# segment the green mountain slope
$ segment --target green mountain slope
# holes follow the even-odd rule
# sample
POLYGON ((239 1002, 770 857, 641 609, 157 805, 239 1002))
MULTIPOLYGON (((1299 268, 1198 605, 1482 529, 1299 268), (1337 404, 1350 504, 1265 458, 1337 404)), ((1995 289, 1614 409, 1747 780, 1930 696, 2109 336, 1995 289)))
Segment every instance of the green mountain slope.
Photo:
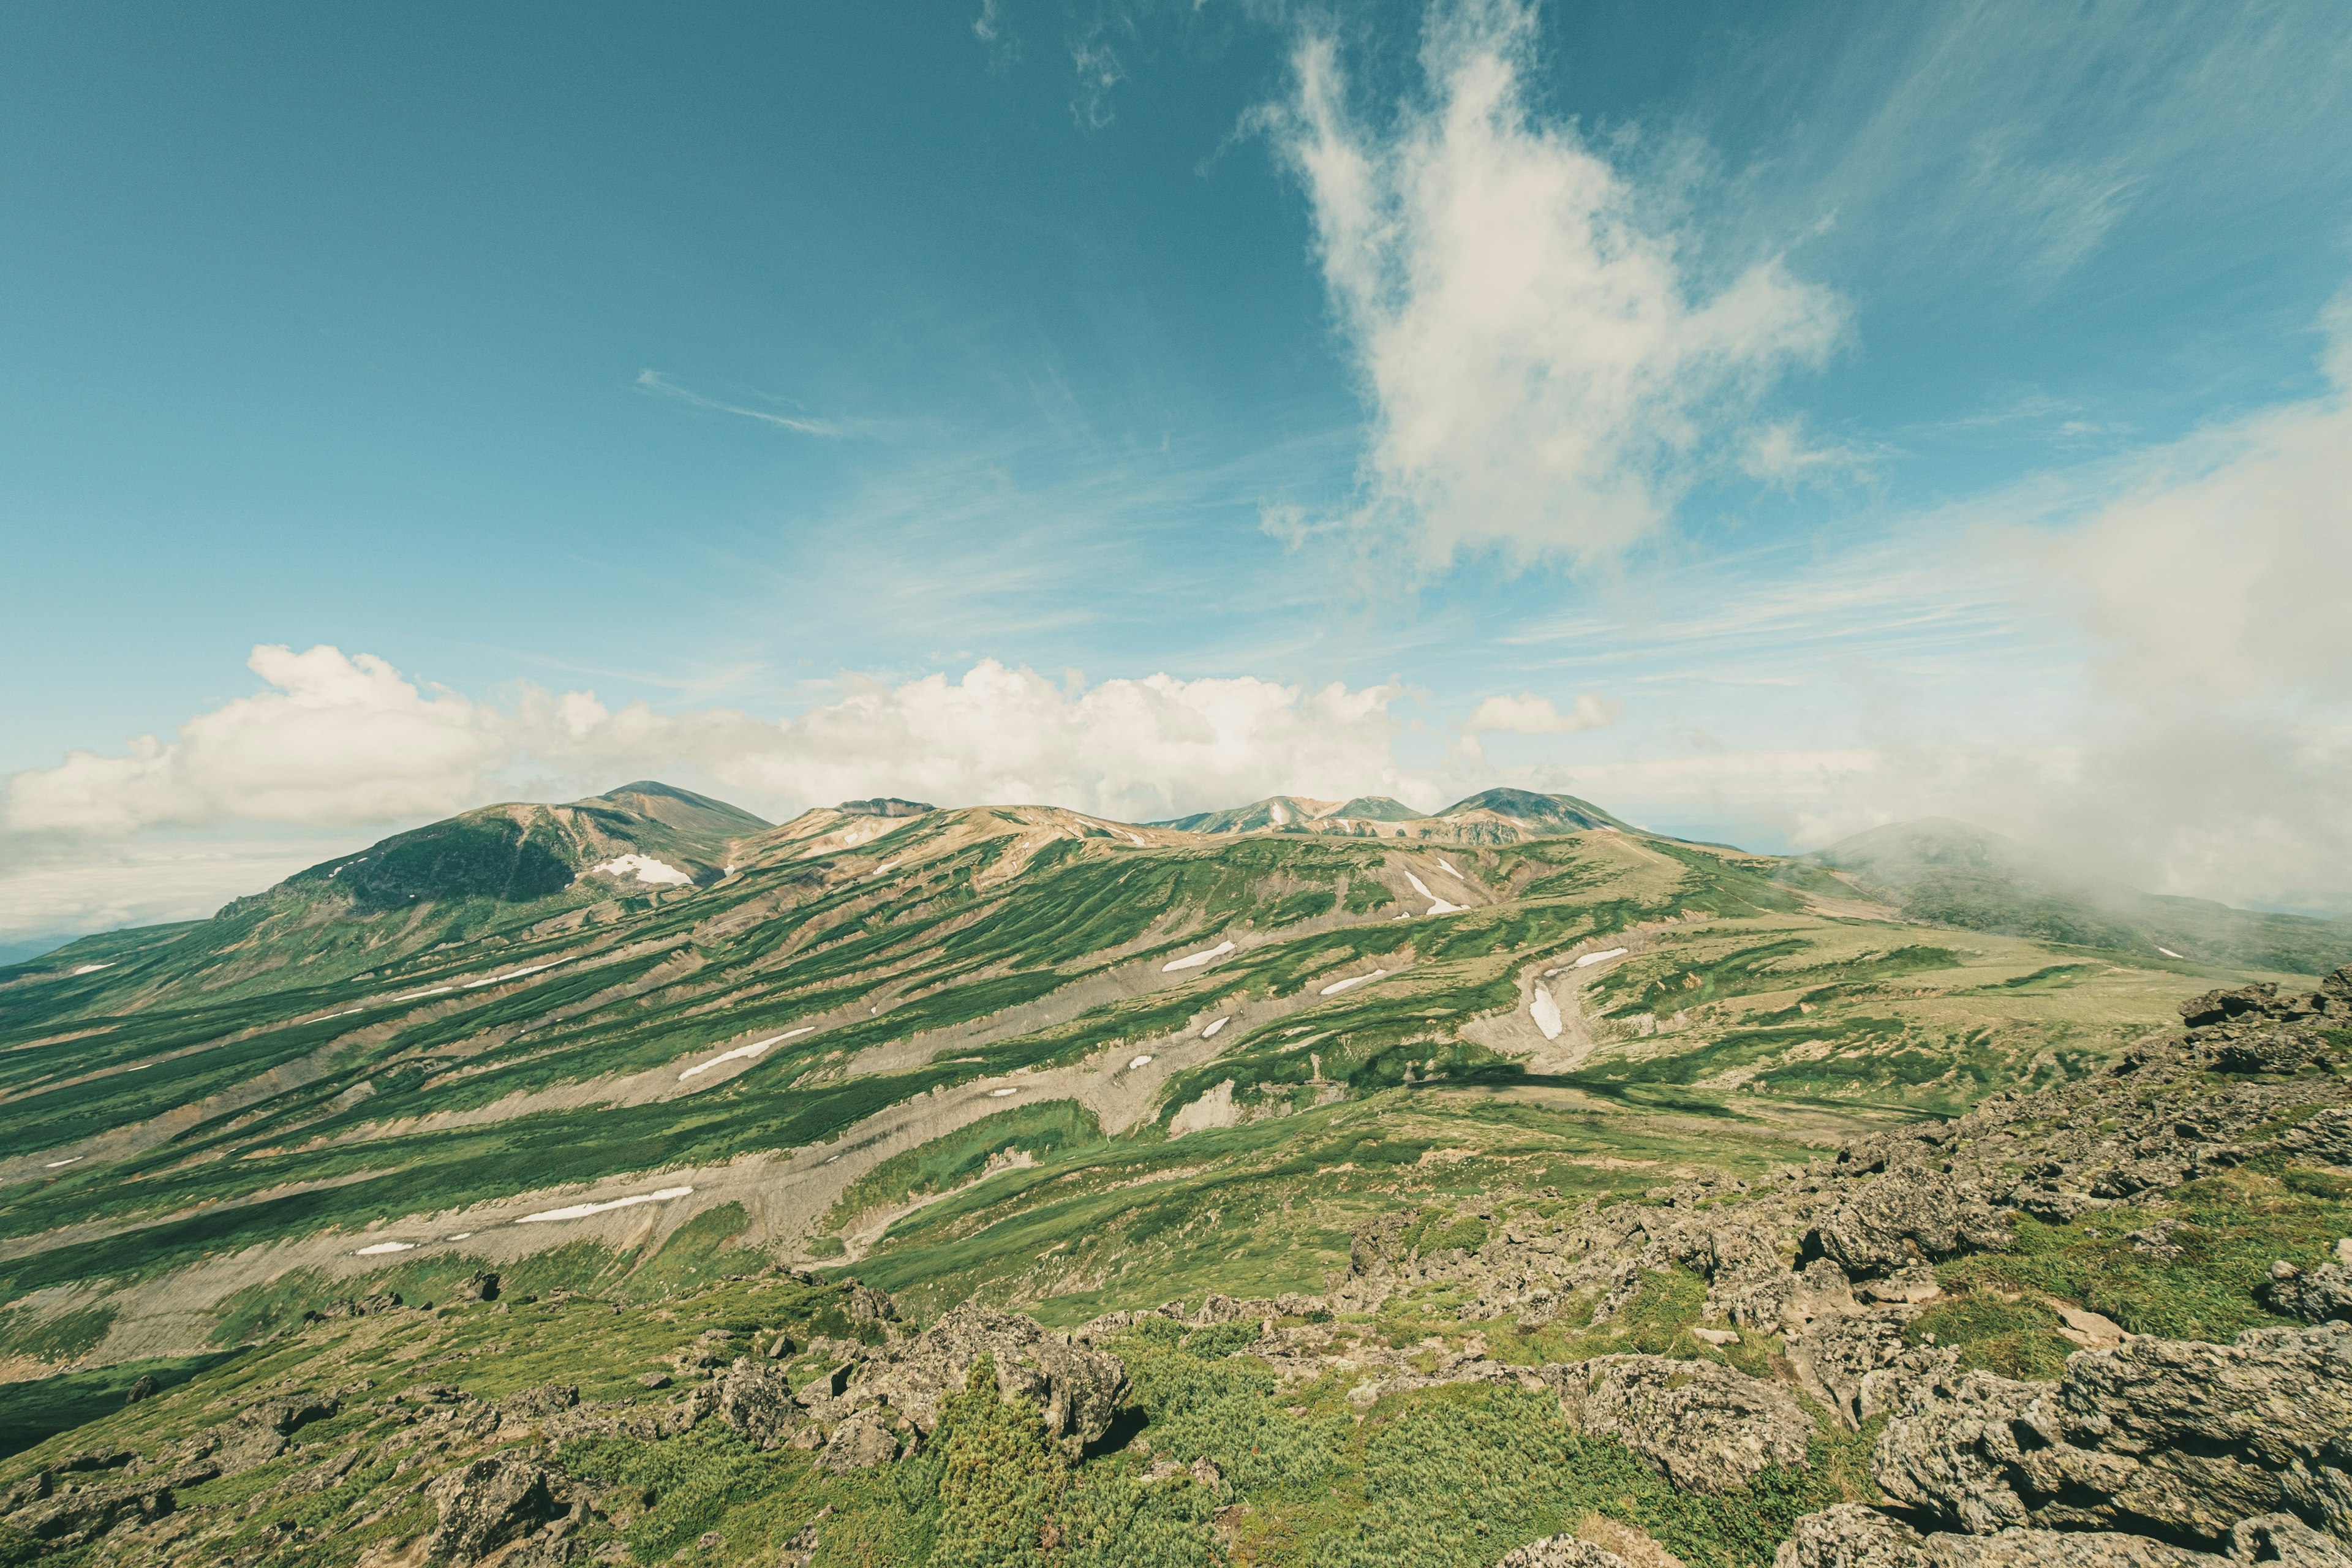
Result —
POLYGON ((1844 874, 1857 888, 1919 920, 2101 949, 2298 973, 2324 973, 2352 959, 2352 922, 2241 910, 2206 900, 2141 893, 2073 876, 2052 855, 1963 822, 1937 818, 1873 828, 1803 858, 1844 874))
MULTIPOLYGON (((324 865, 205 921, 94 939, 71 956, 0 973, 0 1346, 50 1366, 195 1354, 379 1279, 562 1256, 598 1274, 714 1207, 742 1203, 763 1256, 859 1259, 927 1311, 976 1293, 1056 1319, 1265 1277, 1311 1282, 1356 1209, 1323 1172, 1374 1159, 1348 1108, 1405 1116, 1475 1169, 1574 1127, 1577 1158, 1677 1161, 1635 1149, 1803 1142, 1822 1131, 1955 1112, 1988 1091, 2084 1071, 2213 975, 2174 960, 2099 961, 2035 940, 1861 918, 1811 890, 1851 891, 1817 868, 1656 837, 1618 826, 1482 843, 1307 834, 1192 834, 1025 805, 877 816, 863 802, 761 828, 713 803, 640 785, 572 806, 490 808, 324 865), (593 870, 619 853, 660 858, 681 879, 647 887, 593 870)), ((1603 816, 1570 800, 1483 795, 1456 822, 1603 816)))
POLYGON ((565 805, 509 804, 486 807, 382 840, 367 849, 310 867, 264 892, 231 902, 211 920, 87 938, 0 974, 0 1007, 65 1016, 102 997, 118 1008, 190 992, 247 995, 349 978, 436 948, 469 947, 476 963, 555 929, 617 918, 723 877, 731 846, 770 830, 765 821, 719 801, 658 784, 643 782, 565 805))

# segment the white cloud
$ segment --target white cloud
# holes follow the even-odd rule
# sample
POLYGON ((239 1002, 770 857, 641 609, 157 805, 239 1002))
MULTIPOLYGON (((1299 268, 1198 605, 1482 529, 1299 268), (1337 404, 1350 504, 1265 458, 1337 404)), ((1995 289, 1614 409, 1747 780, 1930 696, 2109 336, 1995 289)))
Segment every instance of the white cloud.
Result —
POLYGON ((248 666, 277 689, 236 700, 187 721, 172 742, 140 736, 120 757, 77 750, 56 768, 23 772, 9 779, 0 821, 13 830, 122 834, 152 826, 241 820, 310 824, 362 822, 443 814, 478 803, 510 752, 499 715, 455 694, 425 697, 385 661, 370 654, 351 658, 326 645, 298 654, 284 646, 255 647, 248 666))
POLYGON ((1568 713, 1562 714, 1549 698, 1534 694, 1499 695, 1486 697, 1464 726, 1470 732, 1507 732, 1527 735, 1561 734, 1609 725, 1616 719, 1619 705, 1589 694, 1578 696, 1568 713))
POLYGON ((719 707, 659 713, 642 702, 611 710, 591 692, 529 689, 503 707, 449 693, 428 697, 381 658, 320 647, 302 653, 265 646, 249 661, 277 689, 234 700, 189 721, 171 742, 141 736, 119 757, 78 751, 58 767, 20 772, 6 783, 4 826, 16 834, 121 836, 157 826, 247 823, 357 825, 430 818, 488 802, 524 777, 585 791, 636 776, 685 770, 742 794, 745 804, 780 811, 864 795, 916 795, 950 805, 1012 802, 1063 805, 1124 817, 1174 815, 1276 792, 1346 795, 1370 789, 1427 790, 1397 770, 1390 753, 1398 688, 1297 687, 1249 677, 1183 680, 1163 674, 1063 688, 1033 671, 982 659, 956 680, 940 673, 896 685, 866 682, 843 700, 776 721, 719 707))
POLYGON ((1691 241, 1572 126, 1536 121, 1521 94, 1535 35, 1533 10, 1517 0, 1463 0, 1433 14, 1422 57, 1428 97, 1378 130, 1353 118, 1334 42, 1311 37, 1296 52, 1296 95, 1273 119, 1278 146, 1309 196, 1326 286, 1375 417, 1352 528, 1407 541, 1425 564, 1444 564, 1462 551, 1497 546, 1517 556, 1612 557, 1657 527, 1696 472, 1725 459, 1715 448, 1738 435, 1759 393, 1790 366, 1820 362, 1841 335, 1843 310, 1829 292, 1792 279, 1776 260, 1759 261, 1710 291, 1697 283, 1691 241))

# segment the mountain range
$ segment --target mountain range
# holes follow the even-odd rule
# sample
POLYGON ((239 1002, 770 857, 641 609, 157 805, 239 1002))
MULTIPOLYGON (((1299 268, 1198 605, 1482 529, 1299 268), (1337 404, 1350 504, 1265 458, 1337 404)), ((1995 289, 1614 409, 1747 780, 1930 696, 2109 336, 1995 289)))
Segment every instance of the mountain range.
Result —
MULTIPOLYGON (((855 801, 773 825, 709 797, 645 781, 565 805, 493 805, 313 867, 206 920, 90 937, 0 973, 0 1428, 26 1456, 0 1469, 5 1552, 98 1552, 91 1561, 568 1561, 591 1549, 620 1561, 1340 1563, 1379 1516, 1376 1437, 1390 1417, 1442 1418, 1433 1372, 1495 1351, 1724 1357, 1673 1253, 1493 1319, 1471 1275, 1412 1260, 1505 1254, 1587 1218, 1715 1202, 1842 1146, 1907 1137, 2020 1095, 2072 1093, 2176 1025, 2182 999, 2220 986, 2273 997, 2352 957, 2352 926, 2102 889, 2053 876, 2049 858, 1952 822, 1878 829, 1808 857, 1774 857, 1648 833, 1575 797, 1497 789, 1425 816, 1374 796, 1334 804, 1285 796, 1164 824, 1129 824, 1061 808, 855 801), (856 1534, 887 1511, 850 1452, 946 1454, 932 1420, 982 1350, 1064 1446, 1064 1487, 1129 1499, 1165 1553, 1084 1558, 1042 1539, 966 1560, 856 1534), (1189 1449, 1175 1370, 1235 1384, 1201 1406, 1264 1433, 1254 1458, 1221 1440, 1178 1520, 1117 1489, 1189 1449), (1256 1343, 1266 1321, 1350 1323, 1352 1365, 1391 1367, 1362 1399, 1256 1343), (526 1449, 544 1472, 499 1507, 531 1529, 468 1538, 463 1522, 526 1449), (318 1479, 320 1445, 369 1435, 359 1491, 318 1479), (138 1478, 170 1474, 189 1535, 178 1542, 138 1478), (1302 1416, 1256 1413, 1259 1387, 1297 1390, 1302 1416), (121 1461, 75 1458, 117 1429, 138 1437, 121 1461), (1111 1379, 1098 1431, 1073 1376, 1111 1379), (751 1508, 752 1473, 808 1506, 751 1508), (593 1426, 564 1426, 564 1398, 605 1402, 593 1426), (141 1384, 164 1415, 109 1416, 141 1384), (541 1506, 579 1497, 568 1533, 541 1506), (1368 1307, 1344 1281, 1388 1280, 1368 1307)), ((1626 1471, 1630 1563, 1759 1564, 1776 1539, 1699 1520, 1626 1471)), ((2323 1173, 2281 1188, 2261 1245, 2323 1252, 2352 1211, 2323 1173)), ((1937 1331, 2046 1370, 2050 1334, 1988 1297, 1937 1331)), ((1402 1560, 1493 1564, 1468 1523, 1457 1545, 1402 1560)), ((2018 1226, 2079 1221, 2021 1197, 2018 1226)), ((2081 1310, 2087 1285, 2034 1286, 2081 1310)), ((1055 1541, 1097 1528, 1053 1512, 1055 1541)), ((1837 1378, 1789 1372, 1805 1399, 1837 1378)))

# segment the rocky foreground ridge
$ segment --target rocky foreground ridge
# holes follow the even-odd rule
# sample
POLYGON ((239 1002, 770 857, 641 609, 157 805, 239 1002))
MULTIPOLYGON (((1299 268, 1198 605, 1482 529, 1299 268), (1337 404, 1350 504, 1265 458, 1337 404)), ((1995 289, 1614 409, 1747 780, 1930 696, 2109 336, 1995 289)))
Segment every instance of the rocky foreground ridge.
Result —
MULTIPOLYGON (((677 1348, 632 1398, 581 1400, 577 1385, 548 1382, 488 1399, 430 1377, 435 1360, 404 1352, 420 1311, 385 1300, 351 1305, 343 1351, 209 1407, 171 1441, 54 1455, 0 1489, 0 1560, 122 1563, 298 1561, 340 1529, 384 1536, 362 1562, 534 1565, 633 1559, 617 1530, 655 1502, 579 1472, 583 1446, 617 1437, 661 1444, 723 1428, 757 1451, 803 1450, 832 1475, 874 1473, 927 1450, 952 1398, 987 1389, 1034 1412, 1045 1441, 1072 1460, 1121 1447, 1150 1453, 1123 1350, 1156 1321, 1223 1332, 1288 1391, 1339 1383, 1358 1411, 1423 1390, 1481 1382, 1552 1399, 1577 1432, 1618 1441, 1681 1491, 1734 1500, 1766 1475, 1804 1470, 1823 1420, 1875 1436, 1867 1469, 1874 1493, 1801 1517, 1780 1547, 1775 1568, 2221 1568, 2224 1562, 2352 1568, 2352 1238, 2315 1268, 2281 1260, 2262 1278, 2232 1283, 2271 1322, 2222 1342, 2133 1333, 2083 1306, 2056 1307, 2057 1332, 2075 1346, 2054 1379, 2000 1376, 1916 1329, 1949 1296, 1938 1266, 2015 1249, 2024 1230, 2142 1211, 2205 1177, 2284 1162, 2324 1183, 2352 1178, 2352 968, 2305 994, 2262 987, 2212 994, 2183 1005, 2184 1032, 2144 1043, 2093 1079, 1989 1100, 1960 1120, 1874 1137, 1766 1180, 1685 1180, 1632 1202, 1538 1216, 1487 1203, 1470 1211, 1493 1224, 1476 1246, 1430 1248, 1414 1214, 1391 1214, 1356 1234, 1349 1266, 1322 1294, 1115 1313, 1065 1333, 972 1301, 911 1332, 888 1298, 851 1282, 793 1281, 825 1295, 828 1333, 706 1331, 677 1348), (1705 1281, 1705 1303, 1686 1331, 1708 1358, 1628 1352, 1535 1363, 1488 1353, 1487 1332, 1531 1336, 1567 1321, 1604 1326, 1674 1270, 1705 1281), (1443 1300, 1464 1334, 1398 1345, 1370 1326, 1399 1300, 1443 1300), (274 1500, 317 1495, 302 1523, 246 1528, 274 1500)), ((1558 1534, 1502 1554, 1499 1568, 1627 1568, 1626 1558, 1592 1541, 1558 1534)), ((1158 1461, 1145 1479, 1237 1498, 1213 1464, 1158 1461)), ((763 1558, 798 1568, 829 1560, 821 1516, 763 1558)), ((2181 1247, 2161 1223, 2128 1232, 2131 1252, 2160 1261, 2181 1247)), ((504 1311, 484 1300, 439 1313, 504 1311)))

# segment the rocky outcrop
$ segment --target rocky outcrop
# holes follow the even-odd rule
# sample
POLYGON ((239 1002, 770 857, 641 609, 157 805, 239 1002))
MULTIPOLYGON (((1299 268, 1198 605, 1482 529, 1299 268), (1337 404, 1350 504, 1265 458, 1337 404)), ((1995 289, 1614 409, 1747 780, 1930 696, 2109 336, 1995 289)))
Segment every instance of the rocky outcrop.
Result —
POLYGON ((845 1397, 885 1400, 924 1434, 935 1428, 942 1399, 962 1388, 970 1367, 983 1357, 992 1360, 1000 1398, 1028 1400, 1038 1407, 1049 1436, 1080 1445, 1098 1439, 1108 1431, 1128 1387, 1125 1369, 1116 1357, 1042 1328, 1033 1321, 969 1302, 953 1309, 880 1365, 868 1364, 845 1397))
POLYGON ((440 1477, 426 1489, 439 1517, 427 1542, 427 1556, 463 1568, 497 1548, 532 1531, 559 1513, 550 1470, 541 1464, 508 1453, 485 1458, 440 1477))
POLYGON ((1561 1389, 1563 1406, 1580 1429, 1617 1438, 1662 1470, 1676 1486, 1714 1494, 1743 1488, 1768 1467, 1803 1468, 1814 1423, 1789 1391, 1718 1363, 1624 1354, 1546 1369, 1547 1379, 1561 1389))
POLYGON ((1592 1543, 1569 1534, 1558 1534, 1517 1548, 1499 1560, 1496 1568, 1629 1568, 1623 1559, 1592 1543))
POLYGON ((7 1514, 5 1523, 56 1550, 67 1550, 90 1542, 126 1523, 151 1522, 174 1511, 174 1497, 168 1480, 151 1477, 68 1485, 45 1492, 43 1500, 7 1514))
MULTIPOLYGON (((2352 1266, 2334 1260, 2308 1272, 2287 1260, 2275 1261, 2258 1295, 2273 1312, 2315 1323, 2332 1321, 2352 1322, 2352 1266)), ((2339 1243, 2339 1251, 2352 1250, 2339 1243)))
POLYGON ((2315 1330, 2252 1330, 2230 1346, 2140 1337, 2112 1352, 2075 1353, 2057 1384, 2020 1383, 1976 1372, 1935 1385, 1926 1399, 1889 1422, 1874 1455, 1874 1477, 1890 1500, 1948 1527, 1979 1534, 2011 1527, 2116 1530, 2211 1545, 2245 1518, 2286 1511, 2352 1539, 2352 1327, 2331 1325, 2315 1330))

